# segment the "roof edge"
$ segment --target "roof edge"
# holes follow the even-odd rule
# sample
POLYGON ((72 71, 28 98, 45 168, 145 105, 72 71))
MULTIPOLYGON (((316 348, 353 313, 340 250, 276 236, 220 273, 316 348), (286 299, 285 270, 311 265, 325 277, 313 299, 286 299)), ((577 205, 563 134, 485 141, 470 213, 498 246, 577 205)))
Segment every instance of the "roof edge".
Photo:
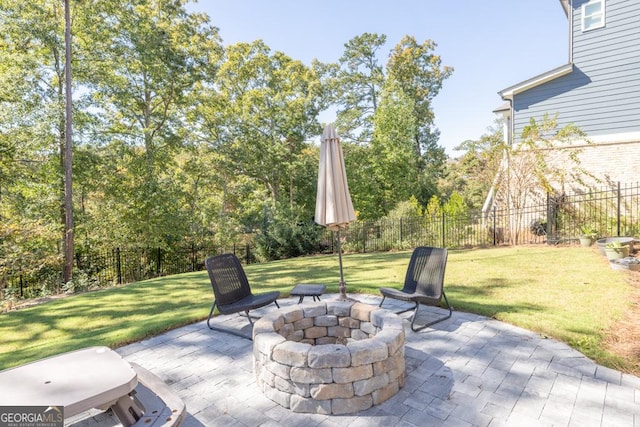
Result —
POLYGON ((501 113, 510 111, 511 107, 510 101, 509 103, 508 101, 491 111, 494 113, 501 113))
POLYGON ((573 63, 566 64, 517 84, 509 87, 498 92, 502 99, 513 99, 513 96, 517 94, 525 91, 570 73, 573 71, 573 63))
POLYGON ((569 0, 559 0, 564 11, 566 16, 568 17, 569 15, 570 7, 569 0))

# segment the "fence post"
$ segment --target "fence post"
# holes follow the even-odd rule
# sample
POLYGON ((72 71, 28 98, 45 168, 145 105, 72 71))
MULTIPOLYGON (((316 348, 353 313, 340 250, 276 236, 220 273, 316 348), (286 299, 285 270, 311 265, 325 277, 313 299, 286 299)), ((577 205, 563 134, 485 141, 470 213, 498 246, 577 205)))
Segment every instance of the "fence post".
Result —
POLYGON ((445 242, 445 213, 443 209, 442 214, 442 247, 444 248, 446 247, 445 242))
POLYGON ((362 251, 364 253, 366 253, 367 235, 367 226, 366 226, 364 221, 361 222, 362 228, 362 240, 363 238, 362 251))
POLYGON ((401 245, 403 241, 403 220, 404 219, 400 218, 400 222, 399 239, 401 245))
POLYGON ((621 236, 621 188, 620 181, 618 181, 617 184, 617 236, 621 236))
POLYGON ((117 276, 117 280, 118 284, 122 284, 122 279, 121 260, 120 249, 118 246, 116 249, 116 262, 117 276))
POLYGON ((250 263, 250 247, 249 243, 246 243, 245 246, 246 261, 246 265, 249 265, 250 263))
POLYGON ((552 240, 555 240, 554 226, 555 222, 555 210, 551 203, 551 197, 549 192, 547 192, 546 197, 546 204, 547 218, 545 230, 547 238, 547 244, 553 243, 552 240))
POLYGON ((493 245, 496 246, 497 242, 496 234, 497 230, 496 231, 497 223, 497 219, 496 214, 497 216, 496 207, 495 205, 493 208, 493 227, 492 233, 493 241, 493 245))

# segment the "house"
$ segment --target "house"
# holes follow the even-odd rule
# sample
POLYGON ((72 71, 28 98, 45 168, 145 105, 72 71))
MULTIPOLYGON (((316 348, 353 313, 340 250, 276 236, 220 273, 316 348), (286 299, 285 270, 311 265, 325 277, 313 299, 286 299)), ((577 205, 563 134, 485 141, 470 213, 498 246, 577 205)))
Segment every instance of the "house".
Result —
MULTIPOLYGON (((583 191, 587 187, 615 186, 619 183, 637 182, 640 171, 640 0, 558 0, 568 22, 568 37, 558 43, 568 43, 568 61, 547 72, 508 87, 498 93, 505 103, 494 112, 504 117, 505 142, 514 148, 521 140, 522 132, 533 117, 539 124, 545 115, 557 117, 557 130, 572 123, 585 133, 586 137, 564 146, 558 142, 544 153, 547 163, 555 171, 567 171, 567 177, 573 172, 567 162, 572 149, 581 169, 589 172, 585 179, 568 179, 553 189, 558 193, 583 191)), ((520 194, 516 198, 511 178, 505 178, 511 173, 516 176, 514 159, 505 155, 499 172, 483 207, 485 218, 493 208, 519 209, 526 204, 525 198, 541 200, 545 191, 528 189, 526 195, 520 194)), ((520 186, 530 186, 532 182, 521 181, 520 186)), ((524 174, 520 173, 520 178, 525 180, 524 174)))
POLYGON ((509 144, 517 143, 523 130, 533 116, 539 122, 546 113, 552 116, 557 114, 558 130, 571 122, 585 132, 591 144, 584 144, 580 157, 581 165, 600 179, 602 183, 629 182, 638 180, 636 175, 640 170, 640 0, 559 0, 568 21, 568 61, 547 72, 511 86, 497 93, 507 102, 495 112, 503 115, 505 124, 505 137, 509 144))

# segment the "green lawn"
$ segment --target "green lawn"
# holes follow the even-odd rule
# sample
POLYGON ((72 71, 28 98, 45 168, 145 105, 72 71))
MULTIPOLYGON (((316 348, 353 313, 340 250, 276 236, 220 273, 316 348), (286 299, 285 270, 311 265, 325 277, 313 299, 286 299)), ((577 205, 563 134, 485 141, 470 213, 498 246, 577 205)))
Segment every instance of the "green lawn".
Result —
MULTIPOLYGON (((602 344, 606 331, 630 308, 632 288, 625 278, 628 273, 612 270, 595 248, 535 246, 531 247, 502 248, 450 251, 445 280, 445 290, 454 309, 486 315, 564 341, 598 362, 625 371, 632 371, 639 361, 625 360, 606 352, 602 344)), ((206 318, 212 301, 212 293, 206 272, 196 272, 149 280, 120 287, 62 298, 43 304, 0 314, 0 370, 62 352, 93 345, 119 346, 206 318)), ((251 265, 245 268, 254 291, 277 289, 286 295, 296 283, 327 282, 329 292, 337 292, 338 272, 337 256, 315 256, 251 265)), ((380 286, 401 287, 411 252, 402 252, 344 255, 343 260, 348 293, 377 293, 380 286)))

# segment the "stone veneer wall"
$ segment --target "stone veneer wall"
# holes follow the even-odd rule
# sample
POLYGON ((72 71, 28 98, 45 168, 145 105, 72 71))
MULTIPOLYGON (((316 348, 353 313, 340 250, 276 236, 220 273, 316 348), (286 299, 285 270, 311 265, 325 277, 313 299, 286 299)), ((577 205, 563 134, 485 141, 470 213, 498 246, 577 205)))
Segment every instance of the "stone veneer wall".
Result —
POLYGON ((266 396, 278 404, 295 412, 329 414, 342 414, 358 412, 383 402, 395 394, 404 386, 405 374, 405 336, 402 320, 393 312, 363 303, 347 301, 330 301, 298 305, 273 311, 256 322, 253 331, 254 370, 258 386, 266 396))

